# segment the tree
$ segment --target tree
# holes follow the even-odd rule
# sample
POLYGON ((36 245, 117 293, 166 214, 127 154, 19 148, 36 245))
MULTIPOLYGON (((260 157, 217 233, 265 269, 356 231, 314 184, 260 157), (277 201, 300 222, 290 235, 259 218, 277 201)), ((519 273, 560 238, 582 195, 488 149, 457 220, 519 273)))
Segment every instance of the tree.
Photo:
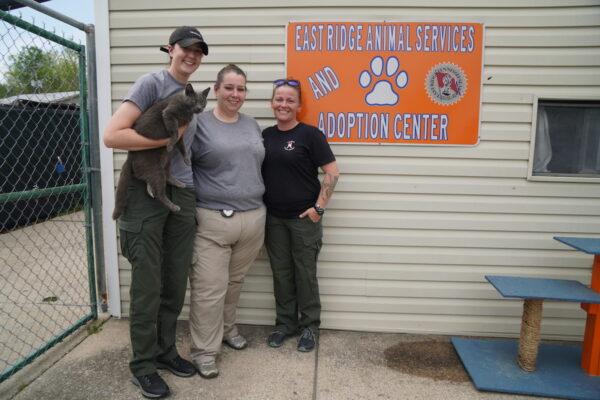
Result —
POLYGON ((9 91, 6 85, 1 83, 0 84, 0 98, 8 97, 9 95, 8 96, 9 91))
POLYGON ((32 93, 43 93, 69 91, 77 91, 79 86, 78 73, 78 54, 74 51, 67 49, 45 51, 35 46, 26 46, 15 55, 9 56, 9 66, 5 76, 5 81, 0 88, 0 94, 4 97, 21 94, 32 93))

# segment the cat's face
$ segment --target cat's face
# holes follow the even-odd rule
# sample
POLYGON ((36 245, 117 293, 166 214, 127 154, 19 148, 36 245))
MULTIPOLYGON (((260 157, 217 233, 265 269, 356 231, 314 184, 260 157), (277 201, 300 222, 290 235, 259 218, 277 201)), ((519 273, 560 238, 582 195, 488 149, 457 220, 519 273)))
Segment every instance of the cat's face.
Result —
POLYGON ((207 97, 211 87, 206 88, 206 89, 199 93, 195 92, 191 84, 187 84, 185 90, 186 98, 192 108, 194 113, 202 112, 205 108, 207 103, 207 97))
POLYGON ((205 108, 207 104, 207 97, 210 90, 210 86, 203 91, 195 94, 196 100, 196 104, 194 108, 194 113, 198 113, 203 111, 205 108))

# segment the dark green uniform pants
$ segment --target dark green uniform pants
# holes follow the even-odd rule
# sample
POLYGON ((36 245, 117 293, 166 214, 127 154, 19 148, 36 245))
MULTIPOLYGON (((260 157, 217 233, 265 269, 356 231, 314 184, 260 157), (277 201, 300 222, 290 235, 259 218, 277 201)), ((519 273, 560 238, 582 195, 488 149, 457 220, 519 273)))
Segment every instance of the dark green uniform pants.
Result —
POLYGON ((176 333, 176 323, 184 302, 189 270, 192 258, 194 234, 196 229, 195 210, 195 193, 193 189, 167 186, 167 194, 171 201, 182 208, 178 213, 172 213, 160 203, 147 194, 145 182, 135 179, 128 188, 127 199, 127 208, 119 221, 121 248, 123 254, 132 265, 130 292, 130 331, 133 354, 129 369, 136 377, 156 372, 155 357, 170 359, 178 355, 175 345, 176 333))
POLYGON ((280 330, 287 334, 295 334, 299 328, 309 327, 318 328, 320 324, 320 316, 321 308, 318 284, 316 275, 318 255, 322 244, 322 222, 314 223, 307 217, 302 219, 283 219, 267 214, 266 231, 266 246, 269 256, 273 276, 276 305, 276 329, 280 330))

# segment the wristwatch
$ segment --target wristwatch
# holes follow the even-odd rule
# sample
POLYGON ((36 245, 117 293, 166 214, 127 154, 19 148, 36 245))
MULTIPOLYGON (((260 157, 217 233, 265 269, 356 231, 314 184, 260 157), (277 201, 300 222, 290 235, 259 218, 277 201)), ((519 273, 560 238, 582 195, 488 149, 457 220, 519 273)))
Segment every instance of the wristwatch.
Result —
POLYGON ((318 215, 322 216, 325 213, 325 209, 320 207, 320 206, 317 202, 314 206, 315 209, 318 215))

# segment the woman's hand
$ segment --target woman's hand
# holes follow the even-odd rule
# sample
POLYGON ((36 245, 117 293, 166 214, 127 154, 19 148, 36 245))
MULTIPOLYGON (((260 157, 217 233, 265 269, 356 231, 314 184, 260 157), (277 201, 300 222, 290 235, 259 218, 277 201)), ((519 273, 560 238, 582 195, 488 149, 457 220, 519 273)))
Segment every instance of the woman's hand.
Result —
POLYGON ((189 122, 188 124, 181 126, 178 129, 178 137, 181 139, 183 136, 189 125, 189 122))
POLYGON ((308 209, 301 214, 300 214, 299 218, 304 218, 308 216, 313 223, 317 223, 321 218, 321 217, 316 211, 314 207, 312 207, 308 209))
MULTIPOLYGON (((144 150, 154 148, 163 147, 167 145, 169 139, 160 139, 156 140, 147 138, 136 132, 132 127, 142 113, 140 109, 132 102, 126 101, 119 106, 109 121, 105 129, 103 139, 106 147, 132 151, 144 150)), ((179 137, 181 137, 185 131, 187 125, 178 129, 179 137)))

